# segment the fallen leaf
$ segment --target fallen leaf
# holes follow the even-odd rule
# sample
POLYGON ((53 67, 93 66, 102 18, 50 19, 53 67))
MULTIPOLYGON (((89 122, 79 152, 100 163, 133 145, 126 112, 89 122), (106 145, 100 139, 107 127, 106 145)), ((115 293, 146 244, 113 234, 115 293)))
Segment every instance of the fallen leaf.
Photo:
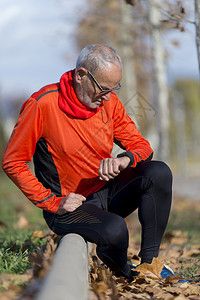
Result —
POLYGON ((1 274, 0 277, 0 286, 4 288, 2 289, 9 290, 11 287, 11 285, 15 287, 12 288, 16 288, 18 286, 30 281, 30 280, 32 276, 32 272, 30 271, 28 271, 24 274, 1 274))
POLYGON ((173 299, 176 300, 183 300, 187 299, 185 296, 181 295, 178 296, 173 299))
MULTIPOLYGON (((55 251, 58 245, 56 241, 57 237, 57 235, 53 234, 55 235, 48 235, 46 245, 41 248, 38 248, 37 251, 34 252, 29 255, 29 260, 33 266, 33 276, 36 277, 42 277, 46 274, 50 267, 55 253, 55 251)), ((43 237, 43 235, 42 231, 35 231, 33 234, 34 237, 43 237)))
POLYGON ((188 287, 189 286, 191 285, 187 282, 186 282, 182 284, 181 283, 180 288, 184 289, 188 287))
POLYGON ((104 296, 102 295, 101 294, 105 294, 107 292, 108 288, 108 286, 102 281, 100 282, 93 282, 92 285, 93 290, 97 296, 100 296, 101 295, 101 298, 99 299, 104 299, 104 296))
POLYGON ((44 236, 43 232, 41 231, 34 231, 32 235, 33 240, 34 239, 37 238, 43 238, 44 236))
POLYGON ((147 283, 147 279, 145 277, 139 276, 138 278, 137 276, 134 282, 134 283, 139 284, 147 283))
POLYGON ((178 283, 179 280, 182 279, 180 276, 169 276, 164 279, 164 283, 170 284, 174 283, 178 283))
POLYGON ((162 270, 163 266, 163 262, 162 262, 157 258, 153 258, 153 260, 151 264, 144 263, 136 267, 136 271, 140 272, 139 276, 146 276, 153 279, 157 280, 161 278, 160 274, 162 270))
POLYGON ((198 286, 190 284, 184 291, 184 294, 187 296, 192 295, 196 295, 200 296, 200 286, 198 286))

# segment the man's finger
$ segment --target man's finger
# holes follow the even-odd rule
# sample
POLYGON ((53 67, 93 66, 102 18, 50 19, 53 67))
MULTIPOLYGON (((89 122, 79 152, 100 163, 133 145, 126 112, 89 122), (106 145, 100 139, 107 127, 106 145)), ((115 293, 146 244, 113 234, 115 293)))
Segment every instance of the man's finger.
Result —
POLYGON ((115 157, 112 162, 113 164, 113 171, 115 174, 119 174, 120 172, 119 164, 117 159, 115 157))
POLYGON ((104 159, 103 162, 102 175, 107 177, 108 171, 108 159, 104 159))
POLYGON ((98 172, 100 176, 99 178, 102 180, 104 180, 108 181, 110 179, 106 176, 105 171, 105 167, 106 169, 105 164, 105 159, 101 161, 100 164, 98 171, 98 172))
POLYGON ((75 194, 74 199, 77 199, 81 201, 85 201, 86 199, 87 198, 80 194, 75 194))
POLYGON ((109 181, 109 179, 112 179, 116 177, 120 172, 119 167, 115 158, 109 158, 102 160, 100 163, 99 171, 100 179, 103 180, 109 181))
POLYGON ((106 176, 110 179, 113 179, 115 177, 119 174, 119 171, 116 165, 115 160, 114 158, 110 158, 105 160, 106 167, 105 170, 104 168, 105 172, 103 172, 104 176, 106 176))
POLYGON ((119 167, 116 160, 114 158, 110 158, 112 159, 109 159, 108 164, 108 175, 109 175, 113 178, 117 176, 120 172, 119 167))

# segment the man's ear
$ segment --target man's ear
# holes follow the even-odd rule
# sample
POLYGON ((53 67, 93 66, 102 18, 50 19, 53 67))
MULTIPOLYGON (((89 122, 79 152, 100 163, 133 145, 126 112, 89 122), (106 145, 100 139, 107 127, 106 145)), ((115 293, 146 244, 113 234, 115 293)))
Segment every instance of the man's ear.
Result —
POLYGON ((81 83, 82 79, 83 81, 84 76, 86 76, 86 70, 83 68, 81 68, 77 70, 75 74, 75 80, 77 83, 81 83))

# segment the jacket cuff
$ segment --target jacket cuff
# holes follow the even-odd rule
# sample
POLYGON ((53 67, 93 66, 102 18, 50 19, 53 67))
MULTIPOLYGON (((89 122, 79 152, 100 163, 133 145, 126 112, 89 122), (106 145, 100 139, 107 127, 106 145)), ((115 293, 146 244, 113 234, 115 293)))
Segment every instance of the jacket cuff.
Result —
POLYGON ((130 161, 127 167, 125 168, 128 168, 132 166, 135 160, 133 153, 130 151, 126 151, 128 152, 124 152, 117 155, 117 157, 122 157, 126 156, 130 158, 130 161))

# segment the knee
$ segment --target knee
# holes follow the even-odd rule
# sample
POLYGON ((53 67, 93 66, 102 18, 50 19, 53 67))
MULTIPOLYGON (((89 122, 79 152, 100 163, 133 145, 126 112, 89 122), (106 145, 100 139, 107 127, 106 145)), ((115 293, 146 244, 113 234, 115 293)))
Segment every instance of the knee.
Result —
POLYGON ((166 163, 158 161, 159 162, 155 162, 155 165, 153 171, 154 173, 152 181, 154 190, 159 199, 162 198, 162 201, 168 201, 168 203, 171 203, 172 199, 172 173, 169 167, 166 163))
POLYGON ((150 176, 152 182, 156 182, 167 183, 171 185, 172 183, 172 174, 171 170, 167 164, 161 161, 151 161, 150 176))
POLYGON ((128 244, 129 236, 127 227, 126 223, 122 217, 113 214, 112 218, 110 218, 109 222, 106 223, 108 224, 105 224, 103 237, 104 241, 107 245, 112 246, 119 248, 128 248, 128 244))

